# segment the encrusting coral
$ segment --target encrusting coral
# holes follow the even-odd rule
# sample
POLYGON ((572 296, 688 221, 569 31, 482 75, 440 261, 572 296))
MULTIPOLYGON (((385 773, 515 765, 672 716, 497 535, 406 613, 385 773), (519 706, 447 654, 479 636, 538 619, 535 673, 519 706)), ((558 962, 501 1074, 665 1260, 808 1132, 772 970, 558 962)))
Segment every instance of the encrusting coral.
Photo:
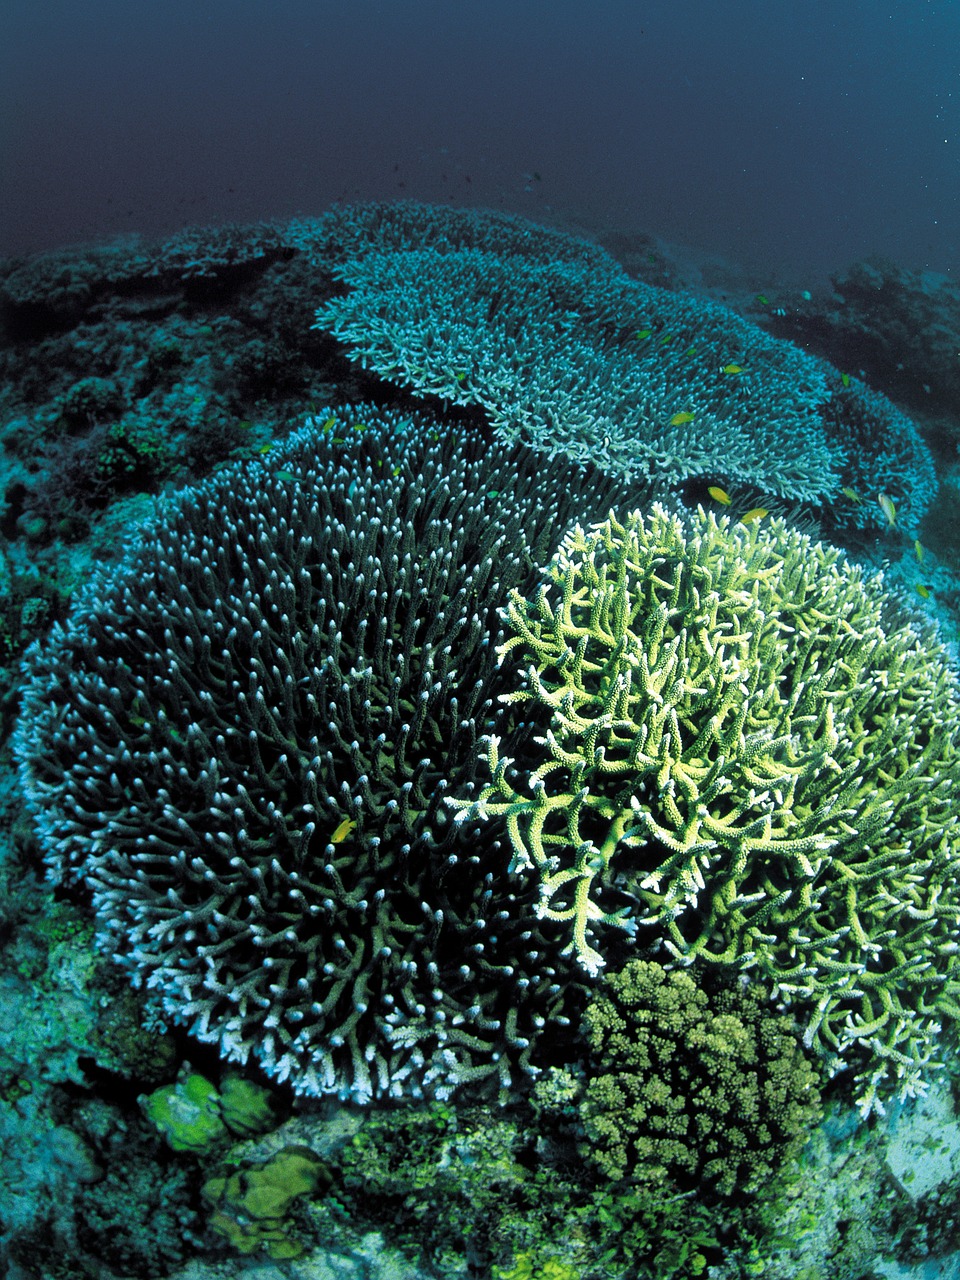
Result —
POLYGON ((498 650, 515 683, 486 751, 492 780, 473 804, 455 802, 462 816, 506 819, 517 871, 539 883, 538 917, 562 922, 579 963, 596 975, 618 933, 659 949, 679 965, 701 963, 750 970, 781 1000, 803 1008, 807 1041, 833 1068, 859 1067, 860 1103, 866 1111, 877 1102, 877 1089, 915 1092, 932 1063, 941 1022, 959 1019, 960 834, 954 816, 960 773, 960 704, 956 678, 937 639, 904 620, 877 580, 866 580, 837 551, 777 523, 747 527, 700 513, 687 524, 656 504, 647 518, 639 512, 568 532, 538 592, 512 592, 503 614, 512 633, 498 650), (509 734, 519 718, 540 725, 538 750, 513 749, 509 734))
POLYGON ((290 1215, 299 1197, 315 1194, 329 1184, 329 1175, 323 1162, 309 1147, 287 1146, 278 1151, 266 1162, 219 1175, 208 1180, 202 1188, 203 1196, 215 1207, 209 1225, 239 1253, 250 1254, 263 1250, 272 1259, 289 1259, 301 1256, 307 1248, 297 1237, 290 1215))
POLYGON ((936 492, 937 482, 928 450, 914 424, 886 399, 790 343, 773 337, 722 305, 630 279, 599 246, 504 215, 405 204, 345 207, 320 219, 315 230, 324 261, 348 289, 319 308, 315 326, 335 335, 363 366, 419 395, 482 409, 502 439, 522 439, 541 451, 590 461, 617 474, 642 475, 674 489, 690 481, 763 492, 828 508, 833 523, 881 526, 884 518, 872 498, 881 490, 894 500, 902 526, 916 526, 936 492), (872 501, 843 502, 842 486, 860 488, 872 501))
POLYGON ((632 960, 618 974, 607 974, 585 1013, 586 1037, 594 1059, 581 1107, 586 1133, 585 1153, 609 1178, 654 1185, 695 1186, 703 1179, 725 1196, 737 1189, 755 1190, 800 1146, 820 1115, 816 1072, 804 1056, 788 1018, 774 1016, 756 991, 724 983, 709 992, 686 971, 668 971, 654 962, 632 960))
POLYGON ((139 1099, 145 1115, 156 1127, 173 1150, 205 1153, 232 1140, 264 1132, 275 1122, 272 1100, 268 1091, 236 1072, 228 1072, 218 1087, 184 1063, 177 1079, 172 1085, 164 1085, 139 1099))
POLYGON ((475 795, 479 742, 502 686, 495 655, 498 599, 531 581, 575 512, 607 509, 612 481, 440 424, 357 410, 322 418, 260 462, 228 468, 163 503, 121 562, 90 584, 65 625, 31 651, 16 747, 26 800, 54 879, 92 890, 101 947, 160 995, 166 1012, 236 1061, 255 1054, 272 1074, 304 1092, 350 1095, 444 1093, 468 1080, 502 1089, 531 1066, 532 1045, 545 1023, 560 1035, 573 991, 549 922, 539 929, 523 900, 528 890, 500 874, 502 839, 478 842, 456 825, 443 797, 475 795))

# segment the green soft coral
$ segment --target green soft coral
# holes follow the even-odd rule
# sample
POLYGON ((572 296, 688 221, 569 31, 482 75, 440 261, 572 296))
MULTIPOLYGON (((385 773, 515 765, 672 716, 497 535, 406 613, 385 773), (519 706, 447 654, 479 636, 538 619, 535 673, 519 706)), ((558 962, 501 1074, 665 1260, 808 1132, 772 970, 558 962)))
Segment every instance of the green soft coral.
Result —
POLYGON ((504 612, 510 633, 498 653, 516 669, 516 689, 503 699, 520 710, 502 713, 507 734, 520 717, 542 725, 539 749, 514 761, 489 740, 490 783, 462 815, 505 817, 514 853, 514 870, 533 870, 540 883, 539 914, 566 925, 577 960, 593 975, 603 969, 605 938, 618 929, 660 946, 674 962, 731 965, 756 971, 782 1000, 806 1006, 806 1040, 836 1069, 851 1062, 863 1068, 860 1098, 865 1111, 876 1104, 878 1086, 914 1092, 931 1061, 940 1023, 960 1017, 956 932, 960 918, 960 850, 955 799, 960 781, 960 707, 956 678, 939 643, 903 620, 877 580, 867 581, 838 551, 775 522, 747 527, 701 512, 688 523, 658 507, 567 534, 543 587, 530 599, 514 591, 504 612))

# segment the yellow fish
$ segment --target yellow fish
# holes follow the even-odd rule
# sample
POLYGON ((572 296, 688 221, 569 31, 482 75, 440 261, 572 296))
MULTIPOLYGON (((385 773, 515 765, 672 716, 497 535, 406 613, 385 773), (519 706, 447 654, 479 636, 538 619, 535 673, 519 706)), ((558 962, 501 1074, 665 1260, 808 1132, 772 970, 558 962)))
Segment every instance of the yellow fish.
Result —
POLYGON ((636 336, 638 340, 644 340, 648 338, 652 335, 652 329, 642 329, 637 331, 636 336))
POLYGON ((330 838, 330 844, 338 844, 344 841, 350 834, 357 825, 355 820, 345 819, 339 823, 330 838))
POLYGON ((732 500, 728 494, 721 488, 717 486, 710 486, 707 493, 715 500, 723 505, 730 505, 732 500))
POLYGON ((262 455, 268 454, 271 450, 272 446, 270 443, 259 446, 257 452, 262 455))
POLYGON ((745 513, 740 519, 740 524, 747 525, 760 520, 767 516, 769 510, 762 508, 754 508, 745 513))
POLYGON ((684 425, 694 420, 695 414, 686 410, 675 414, 669 421, 668 425, 673 426, 684 425))
POLYGON ((922 584, 916 584, 915 588, 919 596, 924 599, 929 599, 931 596, 931 588, 922 584))
POLYGON ((739 374, 744 371, 744 367, 734 363, 729 363, 721 368, 720 372, 724 374, 731 375, 739 374))
POLYGON ((336 420, 335 417, 329 417, 321 426, 320 430, 325 433, 329 433, 335 425, 336 420))
POLYGON ((841 491, 849 500, 855 503, 860 504, 862 500, 856 490, 848 486, 844 486, 841 491))
POLYGON ((842 373, 841 377, 842 384, 845 388, 850 386, 850 376, 846 373, 842 373))
POLYGON ((918 563, 922 563, 924 556, 924 549, 919 540, 915 540, 914 545, 914 550, 918 563))
POLYGON ((890 527, 896 526, 896 508, 892 499, 886 493, 880 493, 877 497, 878 503, 888 521, 890 527))

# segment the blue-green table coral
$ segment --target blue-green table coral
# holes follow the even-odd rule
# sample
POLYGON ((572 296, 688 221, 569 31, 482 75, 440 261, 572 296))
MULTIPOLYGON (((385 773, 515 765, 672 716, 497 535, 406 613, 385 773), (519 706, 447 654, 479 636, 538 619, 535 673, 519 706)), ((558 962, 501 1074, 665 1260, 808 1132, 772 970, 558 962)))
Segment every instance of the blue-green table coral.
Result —
POLYGON ((750 528, 700 513, 688 522, 656 506, 568 533, 538 591, 512 592, 503 612, 511 633, 497 651, 514 675, 501 717, 507 737, 491 736, 487 750, 492 780, 461 815, 506 818, 517 872, 537 878, 540 916, 564 923, 575 955, 591 975, 601 971, 612 933, 627 933, 676 964, 699 962, 748 970, 771 984, 774 997, 803 1009, 806 1043, 825 1056, 830 1070, 856 1068, 860 1105, 868 1112, 884 1091, 914 1092, 934 1066, 941 1023, 959 1018, 960 833, 954 815, 960 772, 960 707, 956 677, 936 639, 907 622, 876 580, 867 580, 835 550, 777 522, 750 528), (513 710, 541 726, 540 748, 514 761, 509 736, 513 710))
POLYGON ((346 289, 318 309, 315 326, 337 336, 358 363, 415 394, 482 409, 501 438, 523 440, 543 452, 591 461, 614 474, 649 477, 665 490, 712 483, 825 508, 834 524, 880 528, 884 520, 873 498, 882 491, 894 499, 903 526, 916 526, 937 492, 931 456, 914 423, 883 396, 791 343, 776 339, 721 304, 632 280, 608 254, 591 243, 502 214, 403 204, 347 206, 320 219, 313 232, 346 289), (852 486, 871 501, 845 502, 841 489, 852 486))

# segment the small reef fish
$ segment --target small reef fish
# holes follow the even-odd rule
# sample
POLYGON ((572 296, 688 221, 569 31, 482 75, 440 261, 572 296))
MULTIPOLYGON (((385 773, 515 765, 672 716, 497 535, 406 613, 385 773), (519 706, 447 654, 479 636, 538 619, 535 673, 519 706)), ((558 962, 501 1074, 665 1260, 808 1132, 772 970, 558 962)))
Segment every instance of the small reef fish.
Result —
POLYGON ((842 384, 846 389, 850 384, 850 376, 846 373, 841 373, 841 380, 842 384))
POLYGON ((853 503, 859 504, 863 501, 856 490, 849 486, 843 486, 841 492, 853 503))
POLYGON ((914 549, 916 558, 918 563, 922 563, 924 558, 924 549, 919 540, 914 540, 914 549))
POLYGON ((684 425, 694 420, 694 413, 687 411, 682 411, 673 415, 669 421, 668 425, 673 426, 684 425))
POLYGON ((729 363, 721 368, 720 372, 727 375, 735 375, 744 372, 744 367, 735 363, 729 363))
POLYGON ((652 335, 652 330, 648 328, 646 329, 637 330, 636 336, 638 340, 644 340, 648 338, 652 335))
POLYGON ((877 497, 878 503, 889 524, 890 528, 896 526, 896 508, 892 499, 886 493, 880 493, 877 497))
POLYGON ((707 493, 715 500, 723 505, 730 505, 732 500, 728 494, 721 488, 717 486, 710 486, 707 493))
POLYGON ((275 478, 285 483, 292 482, 296 480, 295 474, 287 470, 280 470, 275 473, 275 478))
POLYGON ((917 594, 923 599, 929 599, 932 593, 932 589, 926 585, 920 584, 916 584, 915 587, 917 594))
POLYGON ((740 524, 747 525, 761 520, 768 515, 768 510, 763 508, 754 508, 745 513, 740 519, 740 524))
POLYGON ((355 820, 345 819, 339 823, 330 838, 330 844, 338 844, 342 842, 347 838, 357 825, 355 820))

